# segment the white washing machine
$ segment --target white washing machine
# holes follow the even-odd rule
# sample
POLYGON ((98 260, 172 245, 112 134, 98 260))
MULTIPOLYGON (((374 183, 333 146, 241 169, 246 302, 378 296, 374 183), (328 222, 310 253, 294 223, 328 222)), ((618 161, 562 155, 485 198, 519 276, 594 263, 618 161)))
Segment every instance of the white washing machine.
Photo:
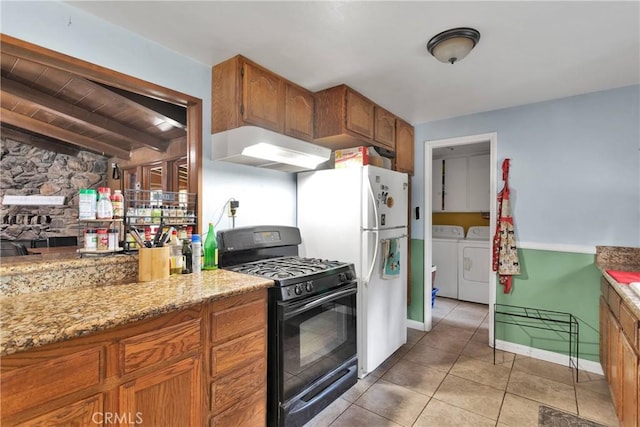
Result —
POLYGON ((440 289, 437 294, 439 296, 458 299, 458 250, 459 242, 464 239, 464 230, 462 226, 442 225, 432 225, 432 262, 437 269, 434 286, 432 287, 440 289))
POLYGON ((466 239, 459 241, 458 248, 458 299, 466 301, 485 304, 489 304, 489 278, 491 262, 490 249, 490 230, 489 226, 475 226, 468 229, 466 239))

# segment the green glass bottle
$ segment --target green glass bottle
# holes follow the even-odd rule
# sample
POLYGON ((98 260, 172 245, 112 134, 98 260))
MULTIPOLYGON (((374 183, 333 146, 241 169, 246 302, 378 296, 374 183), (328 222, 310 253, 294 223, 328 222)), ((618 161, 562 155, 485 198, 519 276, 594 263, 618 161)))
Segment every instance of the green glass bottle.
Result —
POLYGON ((213 225, 211 222, 209 225, 207 236, 205 240, 204 251, 204 261, 203 270, 214 270, 218 268, 218 252, 217 241, 213 225))

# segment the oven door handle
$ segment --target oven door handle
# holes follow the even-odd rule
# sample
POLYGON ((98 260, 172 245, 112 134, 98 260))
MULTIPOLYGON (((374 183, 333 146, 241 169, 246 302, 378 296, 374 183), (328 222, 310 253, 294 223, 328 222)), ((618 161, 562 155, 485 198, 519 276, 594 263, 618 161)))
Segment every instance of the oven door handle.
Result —
POLYGON ((285 311, 283 316, 284 320, 289 319, 303 312, 307 311, 323 304, 327 302, 357 293, 357 287, 352 287, 352 288, 344 290, 316 299, 297 308, 291 311, 285 311))

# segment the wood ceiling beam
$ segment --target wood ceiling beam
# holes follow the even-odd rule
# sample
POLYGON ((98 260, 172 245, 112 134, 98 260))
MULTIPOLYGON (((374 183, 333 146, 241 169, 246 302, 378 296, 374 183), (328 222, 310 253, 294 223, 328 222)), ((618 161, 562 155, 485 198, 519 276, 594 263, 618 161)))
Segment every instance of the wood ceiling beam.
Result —
POLYGON ((105 132, 110 135, 120 138, 135 146, 142 144, 156 151, 166 151, 169 142, 125 125, 101 115, 91 112, 13 80, 3 77, 0 81, 1 92, 20 98, 36 106, 53 114, 58 115, 81 126, 87 126, 98 132, 105 132))
POLYGON ((4 108, 0 108, 0 122, 4 123, 36 133, 49 136, 72 144, 77 145, 94 152, 99 152, 106 156, 115 157, 126 160, 130 158, 130 152, 93 139, 58 127, 9 110, 4 108))
POLYGON ((80 149, 67 143, 44 136, 36 135, 31 134, 18 129, 11 128, 4 125, 0 125, 0 135, 18 142, 46 150, 75 157, 79 154, 80 149))

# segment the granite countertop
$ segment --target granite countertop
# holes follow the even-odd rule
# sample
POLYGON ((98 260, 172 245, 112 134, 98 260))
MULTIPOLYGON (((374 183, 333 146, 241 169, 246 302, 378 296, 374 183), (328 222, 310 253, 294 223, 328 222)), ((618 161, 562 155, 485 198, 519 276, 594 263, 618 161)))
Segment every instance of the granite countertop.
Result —
POLYGON ((620 283, 607 273, 607 270, 625 271, 634 272, 640 272, 640 265, 618 264, 604 264, 599 266, 603 275, 616 291, 638 319, 640 319, 640 296, 630 289, 628 285, 620 283))
POLYGON ((185 275, 174 275, 166 279, 150 282, 56 290, 0 297, 0 356, 86 335, 153 317, 200 303, 204 303, 272 286, 274 281, 223 270, 217 270, 185 275))
POLYGON ((607 273, 607 270, 623 271, 630 272, 640 272, 640 248, 636 247, 608 246, 596 246, 596 265, 601 271, 604 277, 612 286, 633 312, 636 317, 640 319, 640 297, 625 284, 620 283, 607 273))
POLYGON ((8 276, 16 274, 22 274, 42 271, 44 263, 46 269, 69 268, 85 265, 89 261, 98 264, 111 264, 119 257, 130 257, 131 255, 120 254, 101 257, 82 257, 76 253, 51 253, 47 254, 39 254, 23 256, 2 257, 0 265, 0 276, 8 276))

